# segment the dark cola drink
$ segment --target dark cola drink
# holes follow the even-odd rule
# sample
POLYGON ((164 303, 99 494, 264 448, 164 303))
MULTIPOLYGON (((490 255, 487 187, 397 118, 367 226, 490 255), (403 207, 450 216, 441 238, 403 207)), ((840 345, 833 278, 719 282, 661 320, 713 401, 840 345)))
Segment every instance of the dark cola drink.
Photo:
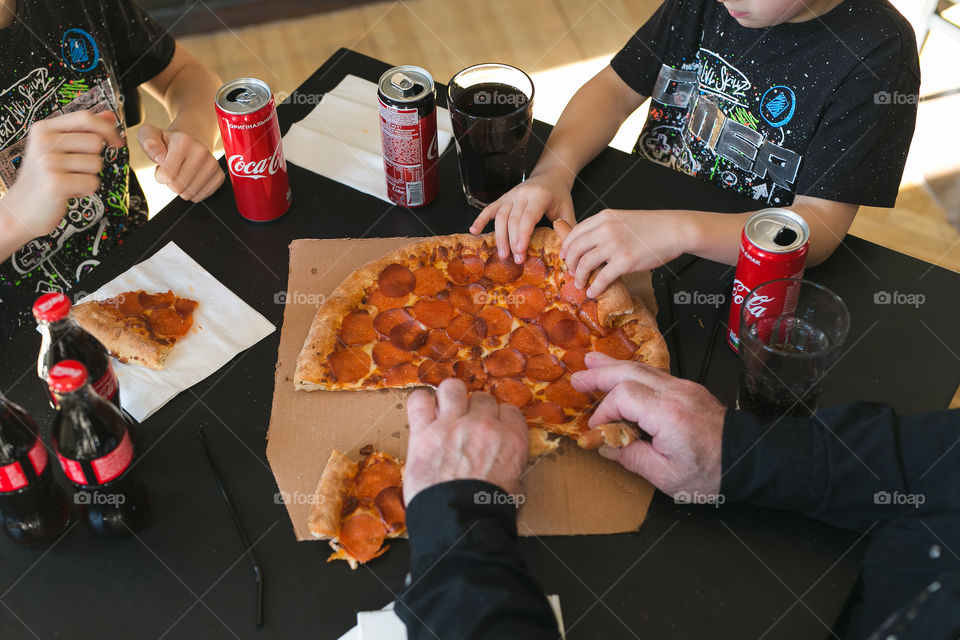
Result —
MULTIPOLYGON (((818 405, 823 392, 823 385, 817 382, 804 386, 789 385, 787 381, 800 380, 809 380, 818 381, 824 373, 818 369, 818 362, 814 359, 786 359, 779 361, 775 358, 768 358, 763 371, 752 371, 745 367, 741 369, 738 393, 738 408, 762 416, 810 417, 818 405)), ((789 355, 799 355, 805 352, 792 344, 772 344, 767 346, 772 351, 789 355)))
POLYGON ((53 442, 61 467, 74 488, 74 499, 87 523, 94 532, 105 537, 122 537, 142 529, 147 523, 149 515, 149 501, 146 488, 131 468, 135 459, 134 445, 128 423, 120 411, 94 391, 88 381, 88 373, 81 362, 67 360, 51 367, 48 378, 51 390, 57 397, 59 408, 52 434, 53 442))
MULTIPOLYGON (((65 295, 58 293, 49 293, 38 298, 33 306, 33 313, 38 323, 41 333, 41 346, 38 361, 38 375, 45 387, 49 389, 48 380, 49 369, 56 363, 66 360, 77 360, 84 364, 90 376, 94 390, 120 408, 120 397, 119 384, 111 363, 106 347, 93 336, 78 325, 70 316, 71 302, 65 295)), ((51 406, 56 409, 56 400, 52 392, 50 396, 51 406)))
POLYGON ((3 531, 11 539, 22 546, 39 547, 48 545, 57 539, 66 529, 70 521, 70 506, 62 489, 54 482, 48 454, 35 423, 26 411, 0 395, 0 509, 3 531))
POLYGON ((463 189, 469 203, 477 207, 485 207, 525 179, 526 148, 531 134, 533 86, 528 76, 518 69, 504 65, 478 65, 459 72, 451 81, 448 87, 450 114, 456 141, 463 189), (501 78, 502 81, 472 81, 487 78, 501 78))

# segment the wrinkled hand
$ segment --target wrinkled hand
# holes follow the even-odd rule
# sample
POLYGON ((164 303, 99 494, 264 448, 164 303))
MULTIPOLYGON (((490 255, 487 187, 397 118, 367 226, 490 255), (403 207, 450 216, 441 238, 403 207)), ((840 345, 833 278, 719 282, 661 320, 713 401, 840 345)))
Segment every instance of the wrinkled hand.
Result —
POLYGON ((95 114, 87 109, 35 122, 29 129, 22 164, 16 175, 16 180, 3 199, 4 207, 23 230, 24 242, 52 231, 59 225, 66 212, 66 200, 93 194, 100 186, 99 174, 103 168, 103 151, 107 146, 118 147, 124 145, 115 115, 110 110, 95 114))
POLYGON ((207 146, 188 133, 174 129, 162 130, 150 124, 142 124, 138 132, 138 140, 146 155, 156 163, 155 178, 158 183, 166 185, 170 190, 185 200, 198 202, 206 198, 216 191, 224 181, 225 177, 216 160, 207 146))
POLYGON ((512 253, 517 264, 524 263, 530 238, 537 223, 545 214, 550 221, 562 219, 574 225, 576 221, 569 186, 548 174, 532 176, 483 209, 469 229, 472 234, 480 234, 490 220, 494 220, 496 241, 500 258, 505 259, 512 253))
POLYGON ((582 392, 604 391, 608 392, 590 419, 590 426, 621 420, 631 421, 653 438, 650 442, 637 440, 620 450, 602 446, 600 453, 645 478, 669 496, 682 492, 715 495, 720 491, 722 433, 726 408, 702 386, 640 363, 617 360, 599 353, 588 353, 585 360, 588 369, 574 373, 571 380, 574 388, 582 392))
POLYGON ((497 403, 491 395, 477 392, 469 396, 463 382, 457 379, 447 379, 438 386, 435 399, 427 390, 417 390, 408 398, 407 409, 410 431, 403 486, 405 504, 409 505, 417 493, 433 485, 456 479, 479 479, 497 485, 509 493, 517 493, 528 456, 528 429, 524 417, 515 406, 497 403))
POLYGON ((561 247, 561 255, 565 260, 569 271, 575 274, 576 285, 581 288, 586 286, 591 274, 599 269, 595 280, 587 290, 588 297, 596 297, 618 278, 624 274, 658 267, 682 254, 684 245, 677 212, 667 211, 649 211, 605 210, 578 223, 564 240, 561 247))

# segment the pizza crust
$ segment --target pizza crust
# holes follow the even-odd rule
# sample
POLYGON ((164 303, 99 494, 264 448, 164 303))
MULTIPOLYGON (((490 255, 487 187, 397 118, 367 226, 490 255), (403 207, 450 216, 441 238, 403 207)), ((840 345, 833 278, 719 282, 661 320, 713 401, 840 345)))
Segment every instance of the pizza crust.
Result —
POLYGON ((76 305, 72 309, 71 314, 78 324, 99 340, 109 350, 111 354, 122 362, 130 362, 154 369, 163 369, 166 358, 173 349, 175 342, 168 340, 158 340, 152 337, 145 321, 135 318, 123 319, 103 307, 97 300, 76 305))
POLYGON ((314 500, 308 516, 308 526, 311 533, 316 539, 331 540, 338 537, 344 498, 358 472, 359 465, 335 449, 330 453, 314 495, 314 500))

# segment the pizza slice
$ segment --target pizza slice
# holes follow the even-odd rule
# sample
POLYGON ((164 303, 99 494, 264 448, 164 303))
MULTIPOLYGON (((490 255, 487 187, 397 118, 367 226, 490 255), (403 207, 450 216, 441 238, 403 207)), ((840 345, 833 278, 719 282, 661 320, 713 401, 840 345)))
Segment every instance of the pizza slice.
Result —
POLYGON ((73 318, 84 328, 104 344, 112 355, 124 363, 128 362, 154 369, 163 369, 167 358, 178 340, 186 336, 193 324, 193 314, 198 305, 197 301, 177 296, 171 291, 150 294, 141 290, 123 293, 108 299, 83 303, 75 306, 72 311, 73 318))
POLYGON ((559 253, 561 236, 552 229, 540 228, 533 233, 524 265, 499 259, 493 234, 439 236, 406 245, 352 272, 320 306, 298 357, 294 379, 295 389, 339 391, 427 386, 435 387, 445 378, 460 377, 471 391, 483 390, 523 411, 531 428, 531 450, 536 454, 555 448, 558 443, 545 432, 578 440, 589 431, 588 420, 601 395, 577 392, 570 383, 570 374, 585 368, 584 355, 593 350, 621 359, 631 359, 668 369, 668 351, 651 312, 618 281, 596 298, 589 298, 575 283, 559 253))
POLYGON ((334 551, 327 560, 346 560, 352 569, 385 553, 389 546, 383 543, 388 539, 406 535, 405 510, 402 493, 403 465, 388 454, 366 447, 360 451, 367 457, 358 463, 351 460, 336 450, 331 451, 315 493, 308 520, 309 529, 316 539, 328 540, 334 551))

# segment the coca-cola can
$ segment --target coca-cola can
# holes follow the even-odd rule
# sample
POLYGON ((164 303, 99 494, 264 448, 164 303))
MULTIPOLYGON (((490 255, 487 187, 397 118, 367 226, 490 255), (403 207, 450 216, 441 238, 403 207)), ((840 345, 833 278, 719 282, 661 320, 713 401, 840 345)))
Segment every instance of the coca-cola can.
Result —
POLYGON ((772 294, 759 297, 752 297, 748 312, 758 317, 766 313, 779 314, 795 305, 809 247, 809 228, 805 220, 798 214, 786 209, 772 208, 756 212, 748 218, 741 236, 740 250, 732 292, 728 328, 728 343, 735 352, 739 352, 741 307, 747 294, 761 284, 778 279, 791 279, 776 287, 772 294))
POLYGON ((411 208, 427 205, 435 199, 438 191, 438 154, 436 100, 436 92, 433 78, 425 69, 411 65, 393 67, 382 75, 378 84, 378 90, 381 137, 388 198, 395 204, 411 208))
POLYGON ((263 81, 252 78, 239 78, 226 83, 217 91, 215 104, 229 172, 239 213, 248 220, 256 222, 272 221, 284 215, 291 206, 291 194, 274 99, 269 86, 263 81))

